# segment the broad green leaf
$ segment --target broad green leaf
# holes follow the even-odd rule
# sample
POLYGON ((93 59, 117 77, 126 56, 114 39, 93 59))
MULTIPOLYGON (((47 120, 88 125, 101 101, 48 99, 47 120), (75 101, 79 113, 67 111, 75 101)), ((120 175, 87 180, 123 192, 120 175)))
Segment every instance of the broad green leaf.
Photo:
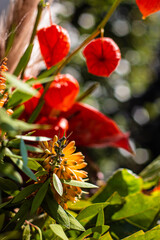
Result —
POLYGON ((23 92, 23 95, 22 92, 16 89, 15 89, 12 94, 10 98, 9 99, 8 104, 7 102, 7 107, 10 108, 16 107, 17 105, 21 104, 26 101, 30 99, 32 97, 31 94, 28 94, 23 92))
POLYGON ((6 153, 6 156, 10 157, 11 160, 15 163, 17 167, 23 171, 27 176, 36 181, 37 181, 37 179, 33 172, 27 167, 29 166, 25 166, 22 160, 18 159, 17 158, 10 150, 6 148, 5 155, 6 153))
POLYGON ((25 109, 24 105, 21 105, 15 109, 11 117, 13 118, 11 119, 18 119, 24 110, 25 109))
POLYGON ((85 182, 81 181, 83 182, 75 180, 64 180, 63 178, 62 182, 68 185, 75 186, 83 188, 97 188, 99 187, 95 185, 90 183, 85 182))
POLYGON ((55 201, 57 200, 54 200, 52 192, 48 192, 50 193, 47 193, 42 203, 42 206, 43 208, 48 214, 50 216, 54 219, 60 224, 65 227, 70 228, 70 223, 69 218, 67 214, 63 208, 55 201))
MULTIPOLYGON (((104 213, 103 208, 101 208, 98 214, 97 219, 96 226, 101 226, 105 224, 104 221, 104 213)), ((98 239, 100 238, 101 234, 97 232, 93 234, 93 238, 98 239)))
POLYGON ((31 55, 33 47, 33 44, 30 44, 27 48, 25 52, 21 58, 19 62, 17 67, 16 68, 14 72, 14 75, 18 76, 22 70, 26 68, 27 65, 31 55))
POLYGON ((42 78, 39 79, 39 77, 37 81, 37 79, 34 79, 27 81, 28 84, 32 86, 34 84, 38 83, 42 84, 46 83, 51 82, 54 80, 53 76, 50 77, 42 78))
POLYGON ((54 173, 53 174, 53 185, 58 194, 61 196, 63 195, 63 187, 61 182, 57 175, 54 173))
POLYGON ((106 203, 100 203, 92 204, 92 205, 87 207, 81 211, 77 217, 78 222, 79 221, 82 221, 83 219, 83 223, 84 223, 88 222, 88 219, 90 219, 97 215, 101 209, 102 209, 108 205, 109 205, 109 202, 104 202, 106 203), (94 208, 94 212, 93 210, 94 208))
POLYGON ((28 141, 50 141, 51 139, 52 138, 44 137, 34 136, 30 136, 16 135, 15 137, 18 139, 22 139, 28 141))
POLYGON ((44 183, 43 184, 36 194, 36 195, 33 200, 31 208, 31 214, 33 214, 38 208, 41 204, 47 192, 50 181, 50 179, 49 179, 44 183))
POLYGON ((98 226, 91 228, 87 230, 78 237, 77 240, 84 240, 85 238, 93 233, 97 232, 102 235, 103 234, 107 231, 109 230, 109 226, 105 225, 101 225, 103 226, 98 226))
POLYGON ((8 73, 5 73, 5 74, 7 81, 11 87, 14 87, 23 93, 28 94, 32 95, 30 96, 34 96, 38 93, 37 90, 36 90, 32 88, 26 83, 22 82, 22 80, 18 80, 17 77, 8 73))
POLYGON ((16 184, 12 181, 11 180, 0 177, 0 189, 9 194, 10 195, 14 195, 16 190, 18 190, 18 188, 17 184, 16 184))
POLYGON ((160 236, 160 226, 159 225, 155 227, 149 231, 148 230, 145 234, 145 240, 159 240, 160 236))
POLYGON ((145 181, 149 181, 158 177, 159 179, 160 175, 160 156, 158 156, 155 160, 148 165, 140 174, 140 175, 145 181))
POLYGON ((55 235, 59 237, 60 239, 65 240, 69 240, 64 231, 63 230, 62 226, 58 224, 53 224, 49 225, 49 226, 55 235))
POLYGON ((118 192, 120 196, 126 196, 130 194, 136 193, 141 191, 143 182, 141 178, 136 175, 129 170, 127 169, 120 169, 115 172, 113 176, 110 177, 106 185, 99 190, 91 199, 91 201, 96 202, 103 202, 107 200, 114 192, 118 192))
POLYGON ((69 218, 70 224, 70 228, 76 230, 81 231, 85 231, 85 228, 81 225, 79 221, 67 211, 67 214, 69 218))
POLYGON ((33 184, 26 187, 16 195, 12 201, 12 203, 14 203, 19 202, 23 200, 32 193, 34 192, 42 186, 41 182, 40 184, 33 184))
POLYGON ((27 166, 28 160, 28 155, 26 147, 23 139, 21 139, 20 142, 20 152, 24 162, 24 165, 27 166))
POLYGON ((120 210, 113 214, 112 219, 114 221, 121 220, 125 220, 134 225, 144 230, 148 228, 152 223, 160 210, 160 203, 159 205, 160 200, 160 196, 152 196, 145 195, 142 193, 136 193, 131 195, 130 195, 125 198, 126 203, 123 206, 120 210))
POLYGON ((103 235, 103 236, 98 239, 100 240, 113 240, 113 239, 108 231, 107 233, 103 235))
POLYGON ((38 124, 29 124, 19 120, 12 119, 11 116, 10 117, 2 107, 0 110, 0 129, 4 130, 6 132, 11 135, 15 135, 21 131, 28 131, 32 129, 36 129, 40 127, 38 124))
POLYGON ((91 202, 87 200, 79 200, 81 201, 76 201, 78 202, 74 203, 70 201, 67 202, 68 208, 72 210, 82 210, 82 209, 87 207, 93 204, 91 203, 93 202, 91 202))
POLYGON ((31 238, 31 231, 30 226, 31 225, 27 224, 24 229, 23 231, 22 240, 30 240, 31 238))
POLYGON ((142 230, 140 231, 139 231, 133 234, 132 235, 125 238, 122 240, 145 240, 145 234, 142 230))

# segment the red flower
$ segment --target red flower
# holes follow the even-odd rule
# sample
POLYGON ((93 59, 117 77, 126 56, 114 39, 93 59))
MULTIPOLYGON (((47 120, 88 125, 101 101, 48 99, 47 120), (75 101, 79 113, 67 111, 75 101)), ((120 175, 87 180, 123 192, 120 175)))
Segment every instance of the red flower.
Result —
POLYGON ((35 130, 34 135, 37 136, 45 136, 51 138, 55 135, 59 136, 59 138, 63 137, 66 132, 67 132, 68 128, 68 122, 65 118, 49 117, 42 116, 39 120, 39 121, 35 122, 38 124, 46 124, 51 126, 50 128, 45 130, 41 129, 35 130))
POLYGON ((67 111, 73 105, 75 101, 75 99, 79 91, 79 86, 78 82, 74 77, 69 74, 60 74, 58 75, 57 75, 52 83, 45 96, 46 103, 51 107, 57 110, 63 111, 67 111))
POLYGON ((72 133, 70 137, 70 141, 74 139, 76 141, 76 145, 82 146, 97 147, 106 147, 104 146, 118 147, 122 148, 132 153, 132 150, 129 144, 128 139, 128 134, 124 134, 118 127, 116 123, 112 120, 104 115, 94 108, 90 106, 85 104, 75 103, 72 108, 68 111, 64 113, 61 113, 60 117, 61 116, 67 119, 69 123, 69 128, 68 133, 72 133))
POLYGON ((98 38, 94 40, 93 40, 84 48, 83 53, 86 59, 87 67, 88 67, 88 71, 93 74, 99 76, 108 77, 116 68, 121 58, 121 54, 119 48, 115 42, 112 39, 103 37, 104 38, 98 38))
POLYGON ((66 30, 60 26, 54 24, 50 26, 49 27, 40 29, 37 33, 39 43, 41 52, 42 55, 46 64, 47 68, 49 68, 61 61, 68 53, 70 49, 70 39, 68 34, 66 30))
POLYGON ((160 1, 158 0, 136 0, 137 6, 138 4, 139 9, 141 12, 143 16, 143 18, 145 18, 149 15, 154 13, 160 10, 160 1))

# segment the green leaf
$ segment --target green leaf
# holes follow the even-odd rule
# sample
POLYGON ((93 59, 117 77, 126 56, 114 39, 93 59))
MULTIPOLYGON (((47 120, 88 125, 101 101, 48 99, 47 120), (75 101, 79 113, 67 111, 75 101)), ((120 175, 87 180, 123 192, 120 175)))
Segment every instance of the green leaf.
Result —
POLYGON ((42 185, 41 183, 39 184, 33 184, 26 187, 16 195, 12 201, 12 203, 16 203, 21 201, 25 199, 27 197, 32 193, 39 189, 42 185))
POLYGON ((145 234, 145 240, 154 240, 152 239, 157 240, 159 240, 160 234, 160 226, 159 225, 155 227, 149 231, 148 230, 145 234))
POLYGON ((0 177, 0 189, 5 192, 9 194, 10 195, 14 195, 16 190, 18 190, 18 186, 12 181, 8 179, 3 179, 5 178, 0 177))
POLYGON ((22 240, 30 240, 31 238, 31 233, 30 226, 31 225, 27 224, 24 229, 23 231, 22 240))
POLYGON ((31 152, 42 153, 43 151, 43 150, 37 147, 31 145, 25 144, 26 145, 26 149, 31 152))
POLYGON ((9 232, 7 232, 0 234, 0 239, 3 240, 10 240, 17 239, 17 240, 21 238, 21 233, 18 231, 14 231, 16 230, 9 232))
POLYGON ((160 175, 160 156, 158 156, 155 160, 148 165, 140 174, 140 175, 144 180, 145 181, 149 181, 154 179, 158 177, 159 179, 160 175))
POLYGON ((6 47, 5 56, 7 56, 13 44, 14 39, 16 32, 16 25, 14 24, 12 24, 11 29, 10 29, 6 43, 6 47))
POLYGON ((102 240, 113 240, 113 239, 108 231, 107 233, 103 235, 103 236, 98 239, 102 240))
POLYGON ((72 210, 81 210, 93 204, 92 203, 92 202, 85 200, 79 200, 81 201, 76 201, 78 202, 74 203, 70 201, 67 202, 68 208, 72 210))
POLYGON ((109 226, 105 225, 101 225, 103 226, 98 226, 91 228, 87 230, 78 237, 77 240, 83 240, 88 236, 96 232, 100 234, 101 235, 105 233, 107 230, 108 232, 109 226))
POLYGON ((160 206, 159 202, 160 200, 160 196, 152 196, 145 195, 142 193, 136 193, 131 195, 130 195, 125 198, 126 203, 125 203, 121 209, 113 214, 112 219, 113 221, 124 220, 125 220, 131 224, 145 230, 148 229, 156 217, 160 210, 160 206))
MULTIPOLYGON (((101 208, 98 214, 96 225, 97 226, 105 225, 104 224, 104 213, 103 208, 101 208)), ((100 238, 101 234, 97 232, 98 233, 94 233, 93 236, 93 238, 98 239, 100 238)))
POLYGON ((96 90, 99 85, 99 83, 95 83, 93 84, 84 92, 75 100, 78 101, 79 101, 79 102, 83 100, 96 90))
POLYGON ((109 206, 109 202, 104 202, 106 203, 100 203, 92 204, 92 205, 87 207, 81 211, 77 217, 78 222, 79 221, 81 220, 82 221, 83 219, 83 223, 89 222, 88 221, 88 219, 90 219, 97 215, 101 209, 105 208, 108 204, 109 206), (93 210, 94 208, 94 212, 93 210))
POLYGON ((18 119, 24 110, 25 109, 24 105, 21 105, 15 109, 14 110, 13 114, 11 115, 12 119, 18 119))
POLYGON ((50 224, 49 226, 53 232, 56 236, 63 240, 69 240, 64 231, 63 232, 63 227, 62 229, 61 225, 57 224, 50 224))
POLYGON ((27 176, 36 181, 37 181, 37 179, 33 172, 26 166, 24 164, 22 160, 18 159, 17 158, 10 150, 6 148, 6 152, 5 150, 6 156, 10 157, 11 160, 15 163, 17 167, 23 171, 27 176))
POLYGON ((37 81, 37 79, 28 80, 27 83, 32 86, 34 84, 38 83, 42 84, 46 83, 51 82, 54 80, 53 76, 50 77, 42 78, 39 79, 39 77, 37 81))
POLYGON ((132 235, 125 238, 122 240, 145 240, 145 235, 143 231, 141 231, 143 230, 139 231, 133 234, 132 235))
POLYGON ((61 196, 63 195, 63 187, 61 182, 57 175, 54 173, 53 174, 53 185, 58 194, 61 196))
POLYGON ((76 230, 81 231, 85 231, 85 229, 80 223, 77 219, 68 212, 67 213, 67 214, 69 218, 70 224, 70 228, 76 230))
POLYGON ((42 203, 42 206, 43 208, 48 214, 50 216, 54 219, 60 224, 65 227, 70 228, 70 223, 69 218, 67 214, 63 208, 55 201, 57 200, 54 200, 52 192, 48 192, 50 193, 47 193, 42 203))
POLYGON ((0 215, 0 232, 2 230, 5 219, 5 214, 3 213, 1 214, 0 215))
POLYGON ((14 72, 14 75, 18 76, 22 70, 26 68, 27 65, 31 55, 33 47, 33 44, 30 44, 27 48, 25 52, 21 58, 19 62, 17 67, 16 68, 14 72))
POLYGON ((36 159, 29 158, 28 161, 28 165, 27 166, 31 169, 36 171, 43 170, 43 167, 36 161, 34 160, 36 159))
POLYGON ((27 166, 28 161, 28 157, 27 148, 26 147, 23 139, 21 139, 20 142, 20 152, 24 162, 24 165, 27 166))
POLYGON ((34 136, 30 136, 16 135, 15 137, 18 139, 22 139, 28 141, 50 141, 51 139, 52 138, 44 137, 34 136))
POLYGON ((6 112, 2 107, 0 110, 0 129, 4 130, 6 132, 11 135, 16 135, 18 132, 23 131, 28 131, 32 129, 36 129, 40 127, 39 126, 38 124, 29 124, 19 120, 12 119, 6 112))
MULTIPOLYGON (((58 66, 58 64, 54 66, 53 66, 49 69, 45 71, 38 76, 38 80, 41 79, 45 78, 51 75, 53 75, 53 74, 56 70, 58 66)), ((52 78, 53 78, 53 77, 52 76, 52 78)), ((52 81, 53 81, 53 80, 52 79, 52 81)))
POLYGON ((7 102, 7 107, 10 108, 16 107, 17 105, 21 104, 26 101, 30 99, 32 96, 33 95, 29 94, 23 92, 23 95, 22 92, 17 89, 15 89, 12 94, 10 98, 9 99, 8 104, 7 102))
POLYGON ((143 184, 143 182, 141 178, 130 171, 131 170, 125 169, 119 169, 121 170, 117 170, 109 179, 106 185, 99 190, 91 199, 91 201, 96 202, 103 202, 107 200, 114 192, 118 192, 120 196, 126 196, 133 193, 140 192, 142 188, 143 184))
POLYGON ((41 204, 47 192, 50 181, 50 179, 48 179, 41 187, 38 191, 36 195, 33 200, 31 210, 31 214, 33 214, 38 208, 41 204))
POLYGON ((7 202, 5 202, 0 204, 0 209, 1 209, 6 206, 10 203, 11 203, 12 200, 11 200, 7 202))
POLYGON ((75 180, 65 180, 63 179, 62 181, 63 183, 68 185, 75 186, 83 188, 97 188, 99 187, 95 185, 90 183, 85 182, 81 181, 83 182, 75 180))
POLYGON ((37 90, 36 90, 32 88, 26 83, 25 84, 22 80, 18 80, 17 77, 8 73, 5 73, 6 78, 8 83, 9 83, 9 86, 14 87, 20 91, 20 92, 31 95, 31 96, 35 96, 38 93, 37 90))

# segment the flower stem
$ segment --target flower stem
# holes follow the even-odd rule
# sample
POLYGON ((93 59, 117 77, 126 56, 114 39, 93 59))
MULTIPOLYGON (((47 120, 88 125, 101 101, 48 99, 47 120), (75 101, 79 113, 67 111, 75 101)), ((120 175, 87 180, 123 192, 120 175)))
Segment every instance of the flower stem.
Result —
MULTIPOLYGON (((86 39, 66 58, 63 61, 54 73, 54 75, 57 75, 72 58, 73 57, 85 46, 93 39, 101 33, 101 29, 104 28, 104 27, 116 9, 122 0, 115 0, 115 1, 108 12, 104 18, 93 33, 86 39)), ((48 82, 45 87, 44 90, 44 91, 39 101, 39 103, 37 107, 33 112, 29 120, 30 123, 33 123, 35 121, 39 114, 43 105, 44 99, 43 99, 45 94, 50 86, 52 82, 48 82), (40 106, 42 107, 39 107, 40 106)))

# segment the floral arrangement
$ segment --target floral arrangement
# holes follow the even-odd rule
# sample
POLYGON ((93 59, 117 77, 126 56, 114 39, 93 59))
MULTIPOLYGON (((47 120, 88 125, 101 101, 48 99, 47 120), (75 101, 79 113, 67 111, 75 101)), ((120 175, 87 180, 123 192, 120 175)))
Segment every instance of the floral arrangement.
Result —
MULTIPOLYGON (((155 173, 156 160, 146 167, 139 176, 134 174, 129 169, 118 169, 109 179, 106 184, 100 185, 95 180, 93 183, 89 182, 90 170, 90 164, 80 150, 76 151, 76 146, 82 150, 86 147, 95 148, 113 147, 122 149, 134 156, 134 152, 129 141, 129 134, 122 131, 115 121, 105 115, 95 108, 83 102, 96 88, 98 84, 93 84, 84 92, 80 92, 80 86, 78 80, 69 73, 62 73, 63 69, 79 51, 82 51, 88 71, 91 75, 108 78, 115 71, 121 59, 121 52, 119 47, 113 39, 104 36, 104 28, 122 0, 115 0, 106 14, 93 33, 86 38, 76 49, 70 51, 71 41, 67 30, 52 22, 50 3, 40 0, 32 2, 24 0, 30 14, 34 16, 34 12, 37 8, 37 14, 34 20, 34 24, 29 26, 30 32, 30 40, 25 39, 23 32, 25 24, 29 24, 32 17, 27 15, 23 20, 22 11, 18 16, 13 16, 7 32, 7 38, 0 45, 0 54, 1 58, 0 69, 0 186, 1 193, 0 214, 0 239, 7 239, 39 240, 46 239, 75 239, 79 240, 88 239, 99 239, 103 240, 120 239, 158 239, 160 234, 160 228, 157 222, 159 218, 160 209, 159 205, 160 197, 158 179, 155 173), (38 72, 31 76, 27 72, 28 64, 31 59, 36 37, 38 41, 38 47, 46 67, 44 71, 38 72), (39 19, 43 19, 43 11, 46 11, 51 24, 39 29, 39 19)), ((143 19, 160 10, 160 2, 156 0, 135 0, 143 19)), ((14 10, 18 8, 18 0, 12 6, 14 10)))

